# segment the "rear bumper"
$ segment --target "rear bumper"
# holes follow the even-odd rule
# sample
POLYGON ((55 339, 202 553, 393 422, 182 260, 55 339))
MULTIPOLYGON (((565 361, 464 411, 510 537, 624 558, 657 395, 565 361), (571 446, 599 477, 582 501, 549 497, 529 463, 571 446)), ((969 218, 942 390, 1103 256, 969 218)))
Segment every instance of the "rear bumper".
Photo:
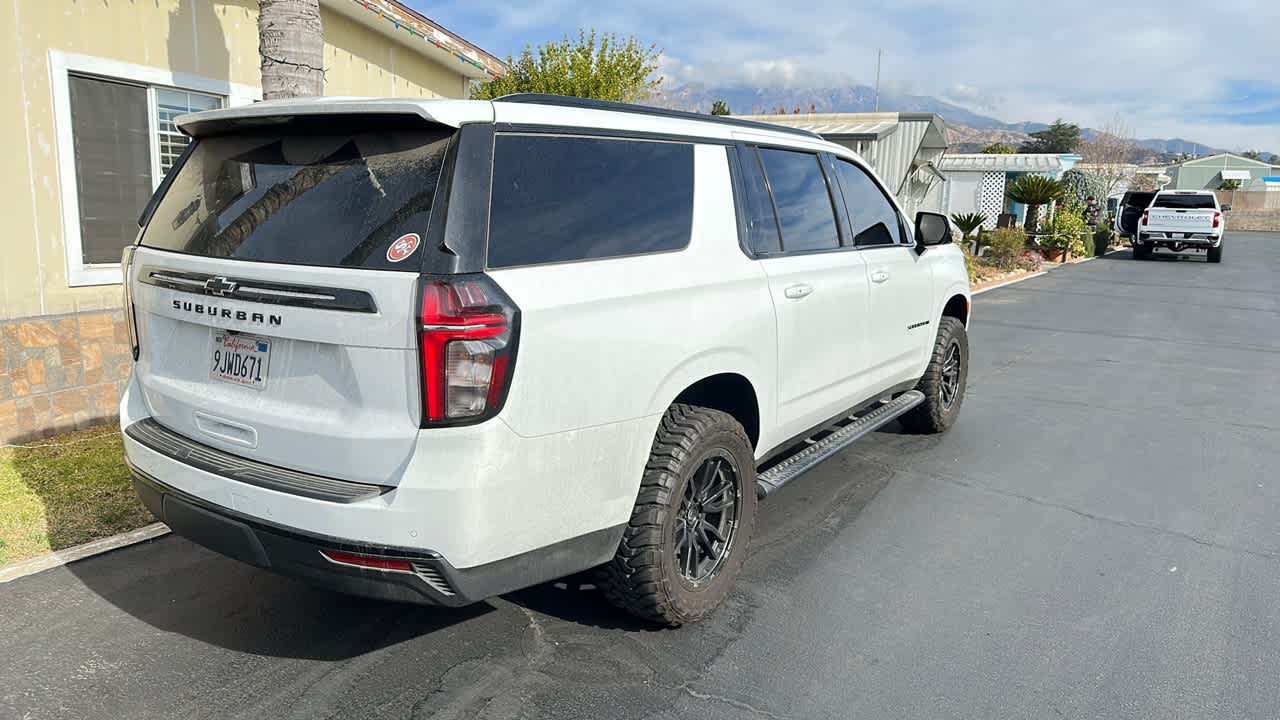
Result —
POLYGON ((625 526, 607 528, 487 564, 463 569, 456 568, 437 553, 425 550, 354 543, 344 539, 300 531, 221 507, 175 489, 130 464, 135 489, 147 508, 176 534, 232 558, 341 592, 392 601, 434 605, 459 606, 563 576, 598 564, 613 555, 625 526), (409 561, 413 572, 368 569, 335 563, 322 554, 322 550, 409 561))
POLYGON ((1177 246, 1185 248, 1200 248, 1217 247, 1221 242, 1222 236, 1204 233, 1165 232, 1141 232, 1137 238, 1141 242, 1158 247, 1166 247, 1177 246))

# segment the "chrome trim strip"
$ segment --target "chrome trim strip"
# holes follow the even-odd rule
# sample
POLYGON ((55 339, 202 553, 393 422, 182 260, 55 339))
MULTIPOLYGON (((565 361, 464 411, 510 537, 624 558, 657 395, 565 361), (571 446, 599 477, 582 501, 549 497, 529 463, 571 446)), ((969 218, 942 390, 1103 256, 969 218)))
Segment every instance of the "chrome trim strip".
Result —
POLYGON ((186 272, 148 266, 138 272, 137 281, 144 284, 230 300, 365 313, 377 313, 377 307, 372 294, 363 290, 322 287, 284 283, 267 283, 262 281, 207 273, 186 272))
POLYGON ((431 331, 462 331, 499 328, 504 326, 495 324, 475 325, 424 325, 420 326, 422 330, 431 331))

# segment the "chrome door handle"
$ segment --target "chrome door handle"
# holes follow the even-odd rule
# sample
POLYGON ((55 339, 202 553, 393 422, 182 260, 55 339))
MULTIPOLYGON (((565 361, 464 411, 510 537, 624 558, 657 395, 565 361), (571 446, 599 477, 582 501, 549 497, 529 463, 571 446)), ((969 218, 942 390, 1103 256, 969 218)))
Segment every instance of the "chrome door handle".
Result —
POLYGON ((878 270, 871 273, 871 281, 878 284, 886 282, 890 277, 888 271, 878 270))
POLYGON ((789 299, 800 299, 805 297, 813 292, 813 287, 807 284, 795 284, 784 289, 784 296, 789 299))

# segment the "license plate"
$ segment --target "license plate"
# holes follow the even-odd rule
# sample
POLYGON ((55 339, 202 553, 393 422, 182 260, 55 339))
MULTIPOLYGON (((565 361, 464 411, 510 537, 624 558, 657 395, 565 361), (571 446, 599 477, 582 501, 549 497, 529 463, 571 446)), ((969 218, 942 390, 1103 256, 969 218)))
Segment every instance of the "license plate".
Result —
POLYGON ((213 336, 210 376, 215 379, 259 390, 264 389, 266 385, 270 358, 271 343, 269 339, 251 335, 216 332, 213 336))

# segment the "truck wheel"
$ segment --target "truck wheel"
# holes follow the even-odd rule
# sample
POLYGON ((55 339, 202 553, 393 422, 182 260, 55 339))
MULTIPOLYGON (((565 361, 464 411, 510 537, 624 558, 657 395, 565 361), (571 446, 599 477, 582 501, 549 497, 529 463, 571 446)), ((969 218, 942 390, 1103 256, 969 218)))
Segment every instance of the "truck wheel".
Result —
POLYGON ((637 501, 614 559, 597 570, 598 584, 606 598, 618 607, 645 620, 671 626, 698 621, 710 615, 726 598, 742 566, 755 522, 756 498, 754 451, 742 426, 725 412, 676 403, 662 417, 642 479, 637 501))
POLYGON ((965 393, 969 360, 969 350, 966 330, 963 323, 957 318, 945 316, 941 318, 939 330, 929 363, 916 388, 925 395, 925 401, 901 417, 900 422, 908 431, 916 433, 940 433, 950 428, 958 415, 965 393))
POLYGON ((1135 242, 1132 247, 1133 255, 1134 259, 1142 260, 1149 259, 1152 255, 1152 247, 1143 243, 1135 242))
POLYGON ((1221 263, 1223 244, 1221 241, 1217 247, 1211 247, 1207 249, 1207 262, 1212 263, 1221 263))

